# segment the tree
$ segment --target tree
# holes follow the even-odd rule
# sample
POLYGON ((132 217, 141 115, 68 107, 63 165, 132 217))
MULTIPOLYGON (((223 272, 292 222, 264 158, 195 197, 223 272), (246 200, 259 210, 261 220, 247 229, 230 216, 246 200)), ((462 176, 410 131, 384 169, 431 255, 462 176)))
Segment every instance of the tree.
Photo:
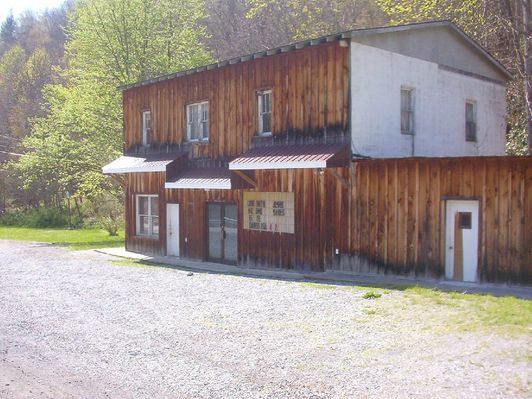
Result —
POLYGON ((7 16, 5 21, 1 24, 0 31, 0 40, 2 47, 4 51, 10 47, 15 44, 16 37, 15 34, 17 28, 15 19, 12 12, 7 16))
POLYGON ((169 0, 81 0, 71 15, 67 32, 69 39, 66 45, 66 68, 61 72, 60 79, 66 83, 45 86, 43 104, 47 116, 35 119, 31 134, 24 142, 27 152, 11 166, 21 177, 26 190, 39 190, 43 198, 49 198, 55 193, 63 194, 68 191, 75 199, 100 197, 105 191, 116 191, 116 185, 101 174, 101 166, 122 152, 122 97, 118 86, 166 73, 189 68, 209 62, 210 58, 199 42, 205 30, 197 24, 203 16, 203 3, 198 0, 179 1, 169 0))
POLYGON ((268 1, 260 0, 207 0, 207 18, 203 21, 209 35, 203 40, 213 52, 216 58, 228 59, 232 57, 279 46, 293 41, 356 28, 368 27, 385 24, 388 18, 372 0, 291 0, 287 1, 275 0, 268 1))
POLYGON ((526 114, 526 134, 528 141, 528 154, 532 156, 532 5, 530 0, 500 0, 501 18, 501 26, 505 33, 505 37, 510 44, 510 51, 516 62, 513 69, 519 79, 524 95, 525 102, 524 106, 526 114))

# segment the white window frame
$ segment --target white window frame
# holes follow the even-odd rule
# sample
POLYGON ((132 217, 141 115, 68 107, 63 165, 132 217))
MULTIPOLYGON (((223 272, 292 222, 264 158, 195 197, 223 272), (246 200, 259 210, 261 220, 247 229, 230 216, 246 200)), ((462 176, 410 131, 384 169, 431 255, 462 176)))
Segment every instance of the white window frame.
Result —
POLYGON ((477 142, 477 134, 478 130, 477 117, 477 105, 476 101, 472 100, 466 100, 465 105, 465 132, 464 130, 465 138, 466 142, 477 142), (473 120, 468 120, 468 114, 467 109, 468 105, 472 105, 472 116, 473 120), (472 123, 474 128, 474 134, 471 138, 468 134, 469 124, 472 123))
POLYGON ((209 137, 209 101, 203 101, 201 102, 192 103, 186 105, 186 116, 187 136, 187 140, 193 142, 208 141, 209 137), (197 128, 202 132, 202 137, 191 137, 193 125, 197 124, 197 128), (195 122, 192 117, 192 111, 196 107, 200 114, 195 122), (203 136, 203 128, 206 123, 207 137, 203 136))
POLYGON ((137 194, 135 203, 136 225, 136 235, 139 236, 153 238, 159 238, 159 233, 153 233, 153 220, 155 217, 159 219, 159 225, 160 227, 159 211, 157 215, 153 215, 151 207, 152 203, 152 198, 156 198, 158 202, 158 195, 137 194), (148 199, 148 214, 140 214, 139 209, 139 199, 142 197, 148 199), (140 233, 140 218, 143 216, 148 217, 148 233, 140 233))
POLYGON ((272 102, 273 104, 272 97, 272 92, 271 88, 266 90, 262 90, 257 92, 257 99, 258 121, 258 130, 257 134, 260 136, 268 136, 272 135, 272 102), (264 131, 264 124, 263 115, 270 114, 270 131, 264 131), (265 95, 269 95, 269 110, 265 112, 262 111, 263 105, 263 100, 265 95))
POLYGON ((410 135, 415 135, 415 88, 407 86, 402 86, 400 92, 400 126, 401 134, 410 135), (406 109, 403 109, 403 104, 402 99, 403 95, 403 91, 407 92, 409 93, 410 103, 406 109), (404 113, 407 113, 409 120, 409 124, 410 130, 403 130, 403 117, 404 113))
POLYGON ((149 110, 144 110, 146 111, 142 111, 142 145, 145 146, 149 146, 150 144, 150 134, 152 129, 151 126, 152 125, 151 120, 151 111, 149 110))

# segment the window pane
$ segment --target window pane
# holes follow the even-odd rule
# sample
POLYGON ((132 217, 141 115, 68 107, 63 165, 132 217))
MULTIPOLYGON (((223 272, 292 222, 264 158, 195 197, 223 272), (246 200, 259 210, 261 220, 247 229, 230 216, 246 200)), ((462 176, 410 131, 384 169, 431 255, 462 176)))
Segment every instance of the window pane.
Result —
POLYGON ((157 236, 159 235, 159 218, 157 217, 152 217, 152 235, 157 236))
POLYGON ((149 220, 148 216, 140 216, 139 221, 139 233, 142 235, 148 235, 149 233, 149 220))
POLYGON ((262 133, 271 132, 271 113, 267 113, 262 115, 263 126, 262 133))
POLYGON ((412 134, 414 129, 414 114, 413 93, 413 89, 401 89, 400 95, 401 109, 401 132, 407 134, 412 134))
POLYGON ((409 97, 409 91, 405 90, 401 90, 401 110, 404 111, 408 111, 409 109, 409 102, 410 104, 409 97))
POLYGON ((202 122, 202 137, 206 139, 208 138, 208 121, 204 121, 206 122, 202 122))
POLYGON ((270 100, 270 93, 266 93, 264 96, 264 112, 270 112, 271 101, 270 100))
POLYGON ((474 120, 474 105, 471 103, 466 103, 466 121, 473 122, 474 120))
POLYGON ((153 216, 157 216, 159 215, 158 208, 158 197, 150 197, 151 205, 151 215, 153 216))
POLYGON ((144 196, 139 196, 138 199, 138 213, 143 215, 147 215, 148 213, 148 197, 144 196))

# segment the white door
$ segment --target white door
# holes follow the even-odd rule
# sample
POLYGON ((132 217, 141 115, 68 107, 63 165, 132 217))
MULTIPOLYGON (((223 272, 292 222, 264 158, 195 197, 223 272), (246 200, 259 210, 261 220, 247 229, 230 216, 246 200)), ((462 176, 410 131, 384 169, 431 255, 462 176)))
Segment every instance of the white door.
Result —
POLYGON ((478 255, 479 217, 479 202, 475 200, 448 200, 446 203, 446 255, 445 259, 446 269, 446 278, 462 281, 471 282, 477 282, 478 255))
POLYGON ((172 204, 168 203, 166 211, 167 227, 166 234, 167 232, 167 256, 179 256, 179 204, 172 204))

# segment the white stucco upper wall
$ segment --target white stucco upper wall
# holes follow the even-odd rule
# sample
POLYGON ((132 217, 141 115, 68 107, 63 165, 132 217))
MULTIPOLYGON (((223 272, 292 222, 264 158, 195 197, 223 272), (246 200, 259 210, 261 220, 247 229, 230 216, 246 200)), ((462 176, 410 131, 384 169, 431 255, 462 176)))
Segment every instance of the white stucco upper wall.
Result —
POLYGON ((443 69, 436 63, 361 44, 356 42, 351 42, 351 123, 353 153, 361 155, 375 157, 504 155, 505 151, 506 111, 506 89, 504 85, 499 84, 443 69), (414 88, 415 116, 415 136, 401 134, 400 123, 400 91, 402 86, 414 88), (467 142, 465 138, 465 104, 467 100, 476 102, 477 114, 477 142, 467 142))
POLYGON ((452 25, 436 25, 426 24, 420 24, 408 27, 404 30, 376 33, 372 29, 359 31, 353 37, 353 41, 369 46, 443 65, 503 82, 508 81, 508 75, 499 64, 462 32, 452 25))

